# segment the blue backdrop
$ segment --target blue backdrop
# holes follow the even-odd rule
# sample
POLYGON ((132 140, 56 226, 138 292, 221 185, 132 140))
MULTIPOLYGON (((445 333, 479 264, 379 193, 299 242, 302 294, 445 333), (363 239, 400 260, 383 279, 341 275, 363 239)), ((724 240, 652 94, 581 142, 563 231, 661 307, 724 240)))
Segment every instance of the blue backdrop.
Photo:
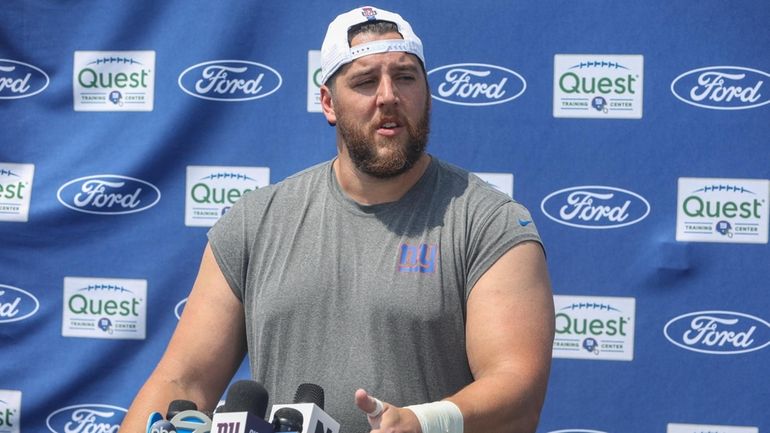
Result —
MULTIPOLYGON (((377 5, 403 14, 423 40, 433 100, 430 152, 479 174, 530 208, 547 247, 557 312, 557 331, 550 387, 538 432, 666 433, 747 433, 770 430, 770 321, 768 225, 770 162, 770 4, 760 0, 676 2, 555 1, 386 2, 377 5)), ((106 431, 119 424, 134 395, 163 352, 194 279, 208 228, 245 191, 266 185, 335 155, 334 130, 326 124, 317 104, 318 52, 328 23, 339 13, 360 5, 349 1, 81 1, 9 0, 0 5, 0 433, 106 431)))

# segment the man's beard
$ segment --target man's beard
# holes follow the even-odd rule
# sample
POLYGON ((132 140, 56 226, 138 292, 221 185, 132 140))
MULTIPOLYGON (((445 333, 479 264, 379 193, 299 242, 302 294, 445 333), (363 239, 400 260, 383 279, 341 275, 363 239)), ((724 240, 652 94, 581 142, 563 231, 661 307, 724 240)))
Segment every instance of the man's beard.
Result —
POLYGON ((408 119, 400 118, 399 122, 406 128, 407 136, 407 143, 402 143, 400 138, 385 137, 381 136, 377 137, 379 144, 370 143, 373 135, 367 136, 367 127, 348 120, 344 113, 337 112, 337 127, 344 141, 350 157, 358 170, 368 175, 379 178, 391 178, 399 175, 410 169, 422 156, 427 146, 429 131, 429 122, 430 102, 428 99, 422 116, 415 124, 408 119), (376 149, 383 144, 393 151, 386 156, 380 156, 376 149))

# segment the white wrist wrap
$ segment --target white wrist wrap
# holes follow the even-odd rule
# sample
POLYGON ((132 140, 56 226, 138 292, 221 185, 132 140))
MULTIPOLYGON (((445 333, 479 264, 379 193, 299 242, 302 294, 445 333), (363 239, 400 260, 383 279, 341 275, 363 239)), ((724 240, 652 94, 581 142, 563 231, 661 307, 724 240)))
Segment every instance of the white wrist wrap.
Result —
POLYGON ((463 416, 458 406, 450 401, 443 400, 419 405, 406 406, 406 408, 411 410, 417 417, 421 425, 422 433, 463 433, 464 428, 463 421, 463 416))

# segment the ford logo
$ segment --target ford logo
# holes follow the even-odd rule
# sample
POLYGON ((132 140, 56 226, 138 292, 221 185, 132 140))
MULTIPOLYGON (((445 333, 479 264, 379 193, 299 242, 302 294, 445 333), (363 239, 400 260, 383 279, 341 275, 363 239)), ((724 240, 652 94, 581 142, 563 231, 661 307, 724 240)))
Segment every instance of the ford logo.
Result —
POLYGON ((174 311, 175 315, 178 320, 181 319, 181 316, 186 305, 188 298, 184 298, 179 302, 175 305, 174 311))
POLYGON ((34 96, 47 88, 50 81, 49 77, 42 69, 27 63, 6 59, 0 59, 0 99, 16 99, 34 96))
POLYGON ((52 412, 46 419, 46 425, 50 431, 54 433, 85 432, 114 432, 118 430, 119 426, 123 419, 127 410, 123 408, 115 406, 100 404, 83 404, 65 407, 52 412))
POLYGON ((113 215, 134 213, 146 210, 158 203, 161 196, 160 190, 152 184, 142 180, 130 177, 117 175, 93 175, 71 180, 60 187, 57 193, 57 198, 62 205, 75 211, 93 214, 108 214, 113 215))
POLYGON ((695 352, 720 355, 745 353, 759 350, 770 345, 770 323, 762 319, 746 314, 727 311, 701 311, 681 315, 670 320, 664 327, 664 335, 673 344, 681 348, 695 352))
POLYGON ((733 66, 714 66, 692 70, 684 73, 675 78, 671 84, 671 90, 675 97, 688 104, 706 109, 727 110, 735 110, 755 108, 770 103, 770 91, 764 83, 770 79, 770 74, 755 69, 733 66))
POLYGON ((637 223, 647 217, 650 212, 650 204, 645 198, 633 192, 618 188, 603 186, 576 186, 554 192, 545 197, 541 203, 541 210, 549 218, 558 223, 573 227, 589 229, 606 229, 619 228, 637 223))
POLYGON ((39 310, 39 301, 30 293, 24 290, 14 287, 0 284, 0 323, 6 323, 20 321, 28 318, 34 315, 39 310))
POLYGON ((434 76, 431 82, 431 96, 437 100, 451 104, 471 106, 482 106, 500 104, 511 101, 523 94, 526 89, 526 81, 521 75, 512 70, 495 65, 474 63, 465 63, 442 66, 431 70, 427 73, 434 76))
POLYGON ((258 63, 240 60, 215 60, 197 64, 184 70, 179 77, 178 84, 184 92, 194 97, 208 100, 233 102, 253 100, 268 96, 277 91, 282 86, 282 77, 276 70, 268 66, 258 63))

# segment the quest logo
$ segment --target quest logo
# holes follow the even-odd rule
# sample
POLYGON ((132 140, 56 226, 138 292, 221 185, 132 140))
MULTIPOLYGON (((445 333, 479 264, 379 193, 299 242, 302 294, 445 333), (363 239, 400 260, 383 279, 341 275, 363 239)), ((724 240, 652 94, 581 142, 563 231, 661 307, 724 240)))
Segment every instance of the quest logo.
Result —
POLYGON ((735 243, 767 243, 770 214, 767 201, 770 196, 770 181, 763 179, 685 178, 678 178, 678 184, 676 241, 687 241, 735 243))
POLYGON ((695 352, 720 355, 730 355, 746 353, 760 350, 770 345, 770 323, 760 318, 746 314, 728 311, 700 311, 681 315, 670 320, 664 327, 664 335, 671 343, 681 348, 695 352))
POLYGON ((41 69, 28 63, 7 59, 0 59, 0 100, 5 99, 17 99, 29 97, 39 94, 47 88, 50 82, 49 76, 41 69))
POLYGON ((321 85, 320 81, 321 71, 320 50, 310 50, 308 53, 308 64, 307 87, 307 111, 320 113, 323 111, 321 106, 320 97, 320 89, 321 85))
POLYGON ((668 423, 666 433, 759 433, 758 427, 740 426, 712 425, 688 424, 668 423))
POLYGON ((723 110, 738 110, 756 108, 770 103, 770 92, 762 93, 764 82, 770 80, 770 74, 759 70, 736 66, 711 66, 688 71, 675 78, 671 84, 671 91, 677 99, 687 104, 706 109, 723 110))
POLYGON ((4 163, 0 162, 0 221, 24 222, 28 221, 30 206, 33 181, 35 168, 34 164, 22 164, 4 163))
POLYGON ((156 55, 154 51, 75 51, 73 63, 73 107, 75 111, 153 111, 155 79, 154 71, 156 55))
POLYGON ((624 227, 640 222, 649 215, 651 208, 649 202, 642 196, 633 192, 618 188, 606 186, 576 186, 554 192, 545 197, 541 203, 541 210, 549 218, 557 223, 573 227, 587 229, 611 229, 624 227))
POLYGON ((125 176, 104 174, 82 177, 70 181, 61 186, 57 192, 57 197, 60 203, 70 209, 83 213, 113 215, 127 214, 139 212, 149 209, 160 201, 161 195, 160 190, 152 184, 143 180, 125 176))
POLYGON ((20 425, 22 392, 17 390, 8 390, 0 389, 0 432, 5 433, 20 433, 21 429, 20 425))
POLYGON ((430 81, 431 95, 434 99, 451 104, 469 106, 483 106, 501 104, 514 100, 525 92, 527 85, 525 79, 515 71, 502 67, 488 64, 472 63, 462 63, 443 66, 430 70, 427 74, 434 77, 430 81))
POLYGON ((21 321, 26 319, 34 315, 38 311, 40 304, 37 298, 27 291, 11 286, 0 284, 0 323, 5 323, 21 321))
POLYGON ((46 419, 46 425, 51 432, 56 433, 87 432, 113 432, 117 431, 127 411, 126 409, 116 406, 101 404, 82 404, 65 407, 52 412, 46 419))
POLYGON ((105 339, 146 339, 146 313, 147 281, 138 279, 64 277, 62 336, 105 339))
POLYGON ((583 55, 557 54, 554 58, 553 107, 553 116, 559 118, 642 119, 643 91, 643 55, 583 55))
POLYGON ((229 210, 236 201, 249 192, 269 185, 270 169, 266 167, 199 166, 188 166, 187 170, 185 211, 185 224, 189 226, 208 227, 213 226, 216 221, 229 210))
POLYGON ((276 70, 266 65, 254 62, 241 60, 215 60, 196 64, 184 70, 178 78, 178 85, 186 93, 197 98, 214 101, 239 102, 253 100, 269 96, 278 90, 282 84, 282 77, 276 70))
POLYGON ((635 298, 580 296, 554 295, 555 317, 555 335, 552 354, 556 358, 626 361, 632 361, 634 353, 635 307, 635 298))

